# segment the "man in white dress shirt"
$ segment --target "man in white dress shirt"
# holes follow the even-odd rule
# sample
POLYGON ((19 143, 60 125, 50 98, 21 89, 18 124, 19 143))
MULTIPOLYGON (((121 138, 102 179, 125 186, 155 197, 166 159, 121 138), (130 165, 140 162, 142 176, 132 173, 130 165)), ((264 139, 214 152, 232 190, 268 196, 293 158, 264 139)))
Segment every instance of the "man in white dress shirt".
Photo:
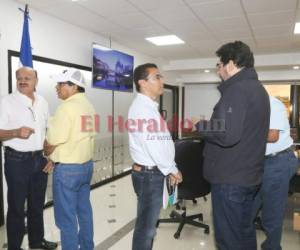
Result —
POLYGON ((47 173, 51 166, 43 156, 42 150, 45 137, 48 114, 48 104, 44 98, 36 94, 35 90, 37 83, 37 72, 31 68, 24 67, 16 70, 17 87, 17 91, 2 98, 0 109, 0 140, 2 140, 5 151, 5 158, 4 169, 8 189, 7 194, 8 211, 6 224, 7 230, 8 250, 20 250, 25 232, 25 215, 24 208, 27 199, 27 215, 28 237, 29 245, 31 249, 55 249, 58 244, 44 240, 44 232, 43 209, 47 184, 47 173))
POLYGON ((166 124, 162 118, 158 110, 158 104, 155 100, 163 93, 163 78, 155 64, 148 63, 136 67, 134 74, 134 82, 138 93, 130 107, 128 115, 128 125, 130 152, 132 158, 134 162, 132 172, 132 180, 134 189, 138 199, 136 224, 134 230, 132 246, 133 250, 152 250, 153 241, 156 231, 156 225, 162 205, 163 186, 164 176, 170 175, 173 183, 177 184, 183 180, 180 172, 177 168, 174 160, 175 156, 175 150, 173 141, 166 124))

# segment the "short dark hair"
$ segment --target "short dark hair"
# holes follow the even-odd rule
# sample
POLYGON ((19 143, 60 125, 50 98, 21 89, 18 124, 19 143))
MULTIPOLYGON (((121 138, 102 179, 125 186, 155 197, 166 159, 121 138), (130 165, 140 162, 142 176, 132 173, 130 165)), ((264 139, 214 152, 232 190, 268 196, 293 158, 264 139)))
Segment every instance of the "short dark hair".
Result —
POLYGON ((251 51, 249 46, 241 41, 234 41, 236 42, 231 42, 223 45, 216 51, 216 55, 219 57, 221 62, 225 65, 231 60, 235 63, 238 68, 247 67, 245 68, 250 68, 254 67, 254 57, 252 51, 251 51))
POLYGON ((141 80, 146 80, 149 74, 148 69, 151 68, 158 68, 156 64, 152 63, 148 63, 140 65, 135 68, 133 76, 135 85, 138 92, 140 92, 140 87, 138 81, 141 80))

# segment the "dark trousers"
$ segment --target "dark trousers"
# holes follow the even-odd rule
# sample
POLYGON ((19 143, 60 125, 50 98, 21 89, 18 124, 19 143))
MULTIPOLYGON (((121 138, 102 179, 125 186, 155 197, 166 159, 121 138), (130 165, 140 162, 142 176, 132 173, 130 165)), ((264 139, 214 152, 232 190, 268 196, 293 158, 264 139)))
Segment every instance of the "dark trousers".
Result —
POLYGON ((43 213, 43 209, 47 184, 47 174, 41 171, 48 161, 43 157, 41 152, 33 154, 29 153, 23 153, 16 151, 9 151, 5 150, 5 162, 4 166, 7 185, 8 189, 7 194, 8 209, 7 216, 7 230, 8 250, 19 250, 23 240, 25 228, 25 202, 27 199, 27 220, 29 245, 39 244, 44 236, 43 213))
POLYGON ((255 199, 252 218, 254 219, 260 208, 262 208, 261 213, 262 226, 266 235, 266 240, 261 244, 262 249, 269 250, 281 250, 281 243, 282 229, 286 206, 288 198, 289 181, 296 171, 298 167, 298 161, 293 152, 289 151, 272 157, 266 157, 264 165, 264 173, 261 188, 255 199))
POLYGON ((252 209, 255 195, 257 191, 257 186, 246 187, 224 184, 211 184, 211 192, 213 211, 213 218, 215 234, 216 246, 218 250, 257 250, 256 241, 256 234, 254 224, 252 220, 252 209))
POLYGON ((133 170, 132 173, 132 180, 134 189, 137 196, 138 201, 137 210, 137 217, 136 221, 133 235, 132 250, 151 250, 156 232, 156 223, 157 223, 162 205, 163 186, 164 180, 164 175, 158 170, 144 170, 137 172, 133 170))

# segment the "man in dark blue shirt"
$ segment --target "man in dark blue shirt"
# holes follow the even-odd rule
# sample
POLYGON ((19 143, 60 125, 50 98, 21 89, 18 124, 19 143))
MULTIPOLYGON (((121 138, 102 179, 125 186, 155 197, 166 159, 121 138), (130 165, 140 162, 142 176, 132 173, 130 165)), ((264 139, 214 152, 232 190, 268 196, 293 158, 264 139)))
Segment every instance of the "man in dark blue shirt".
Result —
POLYGON ((255 229, 251 219, 252 208, 256 192, 262 176, 264 163, 264 156, 269 125, 270 108, 268 95, 259 81, 254 66, 254 57, 249 47, 240 40, 222 45, 216 52, 221 61, 217 64, 218 75, 222 78, 222 83, 218 88, 221 94, 221 98, 215 106, 211 119, 207 122, 201 121, 196 124, 197 130, 204 137, 206 144, 204 151, 204 176, 211 184, 211 191, 216 244, 218 249, 223 250, 251 250, 256 249, 256 240, 255 229))

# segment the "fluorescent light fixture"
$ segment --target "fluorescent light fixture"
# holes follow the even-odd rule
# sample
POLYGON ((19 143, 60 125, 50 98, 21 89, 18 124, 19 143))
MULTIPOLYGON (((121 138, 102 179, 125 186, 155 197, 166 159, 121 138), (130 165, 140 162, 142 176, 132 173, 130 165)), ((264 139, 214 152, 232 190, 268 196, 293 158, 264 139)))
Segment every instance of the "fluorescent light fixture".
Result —
POLYGON ((300 22, 298 22, 295 24, 294 33, 295 34, 300 34, 300 22))
POLYGON ((173 45, 177 44, 181 44, 186 43, 175 35, 168 35, 166 36, 162 36, 152 37, 144 38, 148 41, 158 46, 173 45))
POLYGON ((205 69, 204 72, 206 73, 210 73, 210 70, 209 69, 205 69))
POLYGON ((298 66, 293 66, 294 71, 295 70, 298 70, 300 67, 298 66))

